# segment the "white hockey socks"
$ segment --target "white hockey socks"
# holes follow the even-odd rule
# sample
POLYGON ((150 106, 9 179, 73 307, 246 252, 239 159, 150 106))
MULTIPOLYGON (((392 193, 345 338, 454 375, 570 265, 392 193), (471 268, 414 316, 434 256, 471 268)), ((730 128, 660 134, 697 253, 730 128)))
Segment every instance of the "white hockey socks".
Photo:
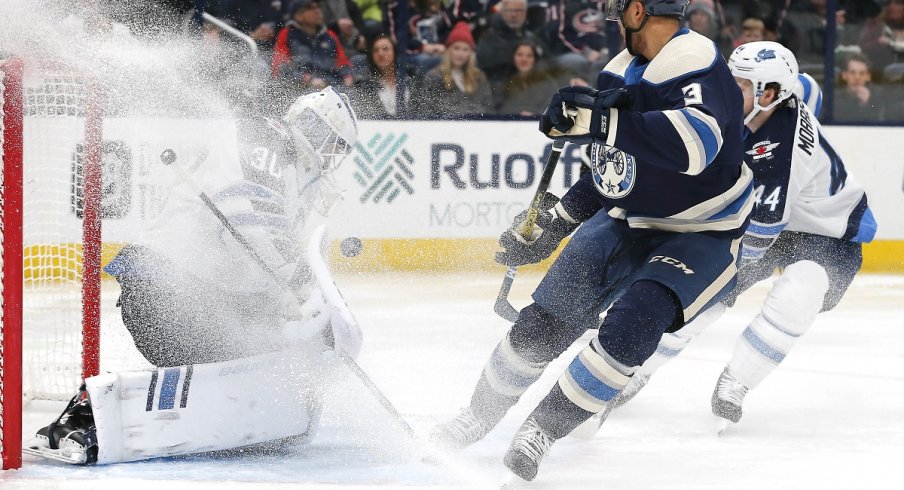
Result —
POLYGON ((828 289, 828 275, 821 266, 811 261, 801 261, 788 266, 776 280, 764 303, 760 314, 754 318, 738 340, 733 356, 728 364, 729 371, 747 388, 752 389, 759 385, 784 359, 798 339, 802 335, 809 329, 822 307, 825 295, 828 289))

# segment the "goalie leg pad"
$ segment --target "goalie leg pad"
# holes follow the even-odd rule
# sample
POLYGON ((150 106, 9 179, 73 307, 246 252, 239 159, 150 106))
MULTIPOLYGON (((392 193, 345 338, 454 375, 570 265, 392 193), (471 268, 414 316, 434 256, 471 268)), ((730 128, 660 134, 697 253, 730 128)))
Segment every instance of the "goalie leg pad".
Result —
POLYGON ((98 446, 98 464, 104 464, 235 448, 312 432, 319 413, 313 413, 325 390, 342 365, 332 353, 314 354, 292 350, 231 361, 101 375, 85 380, 94 413, 98 446))
POLYGON ((821 266, 811 261, 800 261, 786 267, 769 292, 759 315, 753 319, 738 341, 732 358, 729 363, 729 369, 737 379, 750 389, 755 388, 785 357, 799 338, 809 329, 823 305, 829 282, 827 273, 821 266))

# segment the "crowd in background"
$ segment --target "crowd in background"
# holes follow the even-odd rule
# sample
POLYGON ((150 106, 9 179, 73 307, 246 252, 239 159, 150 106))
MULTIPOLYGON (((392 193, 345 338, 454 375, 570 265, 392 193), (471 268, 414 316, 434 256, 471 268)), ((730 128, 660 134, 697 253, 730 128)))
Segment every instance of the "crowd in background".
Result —
MULTIPOLYGON (((238 83, 243 85, 248 66, 261 82, 289 100, 300 94, 332 84, 349 94, 361 118, 447 118, 495 115, 537 115, 557 87, 579 84, 594 86, 597 72, 623 47, 621 36, 605 21, 599 1, 567 0, 206 0, 205 11, 250 37, 258 49, 253 53, 220 26, 205 20, 199 33, 208 53, 197 65, 222 81, 241 71, 238 83)), ((824 86, 834 88, 833 109, 835 122, 904 122, 904 0, 836 0, 835 31, 827 32, 827 0, 691 0, 684 22, 687 27, 712 39, 727 58, 739 44, 759 40, 774 40, 787 46, 797 55, 802 69, 824 86), (834 53, 835 73, 825 75, 825 53, 834 53), (834 39, 834 46, 827 50, 826 43, 834 39)), ((193 0, 157 0, 177 5, 190 14, 198 3, 193 0)), ((159 25, 148 25, 142 28, 159 31, 159 25)))

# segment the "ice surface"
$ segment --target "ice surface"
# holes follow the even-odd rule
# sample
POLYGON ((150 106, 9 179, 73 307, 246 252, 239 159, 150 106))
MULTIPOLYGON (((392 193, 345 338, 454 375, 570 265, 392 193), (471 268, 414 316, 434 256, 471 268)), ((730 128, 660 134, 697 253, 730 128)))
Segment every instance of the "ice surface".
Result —
MULTIPOLYGON (((659 371, 636 399, 613 414, 593 441, 567 439, 557 442, 530 489, 711 489, 736 488, 852 489, 898 489, 901 484, 896 466, 904 454, 904 277, 900 276, 859 276, 837 310, 821 315, 777 371, 746 398, 744 419, 718 438, 709 406, 711 390, 746 322, 755 314, 769 284, 762 284, 745 294, 721 322, 702 334, 679 358, 659 371)), ((274 454, 237 452, 97 467, 73 467, 26 458, 24 469, 0 474, 0 489, 53 488, 65 489, 232 488, 497 488, 503 477, 501 459, 516 428, 572 357, 574 349, 553 364, 522 401, 486 439, 440 465, 423 463, 417 448, 353 378, 339 385, 326 410, 322 431, 311 446, 274 454)), ((434 422, 454 415, 466 402, 484 361, 509 326, 491 311, 502 274, 439 275, 387 274, 337 278, 365 330, 365 346, 359 363, 417 431, 426 432, 434 422)), ((29 434, 55 416, 61 405, 43 402, 30 405, 25 430, 29 434)), ((524 306, 539 276, 518 276, 511 297, 516 306, 524 306)))

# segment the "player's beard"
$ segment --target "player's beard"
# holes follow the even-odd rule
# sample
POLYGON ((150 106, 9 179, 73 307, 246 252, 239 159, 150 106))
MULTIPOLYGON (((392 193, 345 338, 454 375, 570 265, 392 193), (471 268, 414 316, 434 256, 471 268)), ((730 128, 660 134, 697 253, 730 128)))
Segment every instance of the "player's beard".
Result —
POLYGON ((633 35, 634 31, 629 29, 625 28, 625 32, 624 37, 625 35, 626 48, 630 55, 637 56, 637 54, 633 46, 633 35))

